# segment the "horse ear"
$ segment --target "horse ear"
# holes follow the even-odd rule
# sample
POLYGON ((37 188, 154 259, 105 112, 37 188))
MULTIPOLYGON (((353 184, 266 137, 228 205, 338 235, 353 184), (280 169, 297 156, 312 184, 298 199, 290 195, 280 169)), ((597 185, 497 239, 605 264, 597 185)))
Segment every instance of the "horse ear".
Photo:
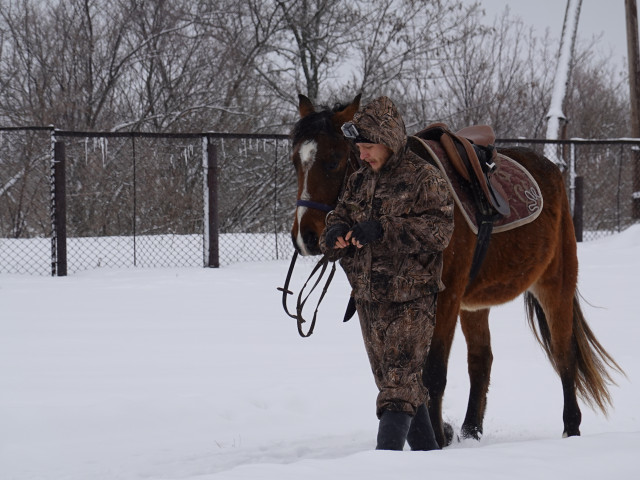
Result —
POLYGON ((360 105, 361 94, 358 94, 350 104, 342 110, 338 112, 334 115, 333 120, 334 124, 341 126, 345 123, 352 120, 355 114, 358 110, 360 105))
POLYGON ((301 118, 305 117, 310 114, 315 112, 315 109, 312 103, 305 95, 299 94, 299 111, 301 118))

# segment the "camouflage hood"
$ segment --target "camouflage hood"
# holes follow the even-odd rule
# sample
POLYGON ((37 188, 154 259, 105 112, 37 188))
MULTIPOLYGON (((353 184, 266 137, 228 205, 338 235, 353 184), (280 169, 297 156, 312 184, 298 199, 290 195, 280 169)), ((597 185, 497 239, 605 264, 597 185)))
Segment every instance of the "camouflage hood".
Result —
POLYGON ((394 103, 385 95, 374 100, 368 104, 360 111, 355 114, 353 122, 361 135, 375 143, 383 144, 392 150, 394 159, 399 157, 398 154, 403 152, 407 139, 405 125, 403 120, 394 103))

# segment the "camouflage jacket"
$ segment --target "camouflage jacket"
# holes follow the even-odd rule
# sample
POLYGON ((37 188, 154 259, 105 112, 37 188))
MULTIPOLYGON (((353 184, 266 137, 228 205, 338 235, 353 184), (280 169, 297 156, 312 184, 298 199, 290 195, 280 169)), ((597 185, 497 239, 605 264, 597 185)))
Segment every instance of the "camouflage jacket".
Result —
POLYGON ((336 249, 326 245, 324 233, 321 238, 321 249, 334 260, 339 259, 353 289, 352 295, 357 299, 380 302, 405 302, 426 294, 438 292, 444 288, 441 280, 442 266, 442 252, 448 244, 453 231, 453 200, 446 183, 439 170, 408 149, 404 123, 395 106, 387 97, 381 97, 368 105, 354 116, 354 123, 363 136, 377 143, 382 143, 392 150, 393 154, 379 171, 375 172, 366 164, 350 177, 336 208, 327 215, 326 228, 341 222, 351 227, 360 221, 374 219, 380 222, 384 232, 381 239, 359 249, 353 246, 343 249, 336 249))

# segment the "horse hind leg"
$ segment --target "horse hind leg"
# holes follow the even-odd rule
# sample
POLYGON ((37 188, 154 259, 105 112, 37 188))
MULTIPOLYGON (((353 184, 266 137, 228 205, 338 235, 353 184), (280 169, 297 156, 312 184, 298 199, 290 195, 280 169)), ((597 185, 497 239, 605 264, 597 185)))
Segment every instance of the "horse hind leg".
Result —
POLYGON ((461 431, 462 438, 471 438, 479 440, 483 433, 483 422, 486 409, 487 395, 489 387, 491 370, 493 358, 488 320, 489 316, 489 308, 473 311, 460 311, 460 317, 461 327, 466 340, 468 355, 467 359, 470 388, 467 410, 461 431))
POLYGON ((528 291, 525 295, 525 304, 530 325, 538 341, 544 350, 561 380, 564 400, 563 417, 564 427, 563 436, 576 436, 580 435, 581 412, 577 400, 576 386, 577 380, 577 348, 573 331, 573 306, 571 300, 568 302, 559 295, 541 295, 538 291, 535 296, 528 291), (537 317, 537 329, 535 322, 537 317))
POLYGON ((585 320, 579 301, 579 295, 576 288, 574 294, 564 299, 560 307, 551 302, 542 303, 530 293, 524 294, 529 320, 538 340, 546 352, 562 381, 564 397, 563 419, 564 423, 564 436, 580 435, 581 414, 577 401, 577 395, 591 407, 602 411, 605 415, 612 402, 608 386, 614 383, 610 371, 615 371, 624 376, 623 371, 611 356, 598 341, 585 320), (538 320, 538 332, 535 328, 534 315, 538 320))

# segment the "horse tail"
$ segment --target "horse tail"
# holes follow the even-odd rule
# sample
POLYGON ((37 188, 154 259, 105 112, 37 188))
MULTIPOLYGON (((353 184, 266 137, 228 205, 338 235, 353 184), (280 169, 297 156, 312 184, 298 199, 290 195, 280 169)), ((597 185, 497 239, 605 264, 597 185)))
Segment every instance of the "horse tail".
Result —
MULTIPOLYGON (((598 407, 606 416, 608 407, 612 405, 612 401, 608 386, 617 384, 611 377, 610 370, 626 375, 622 369, 600 343, 588 325, 582 312, 579 300, 579 294, 576 289, 573 300, 573 344, 576 357, 577 372, 575 381, 577 392, 581 399, 594 410, 598 407)), ((524 294, 527 318, 537 340, 547 355, 557 373, 560 374, 552 353, 551 334, 544 311, 536 298, 529 291, 524 294), (537 317, 537 328, 534 318, 537 317)))

